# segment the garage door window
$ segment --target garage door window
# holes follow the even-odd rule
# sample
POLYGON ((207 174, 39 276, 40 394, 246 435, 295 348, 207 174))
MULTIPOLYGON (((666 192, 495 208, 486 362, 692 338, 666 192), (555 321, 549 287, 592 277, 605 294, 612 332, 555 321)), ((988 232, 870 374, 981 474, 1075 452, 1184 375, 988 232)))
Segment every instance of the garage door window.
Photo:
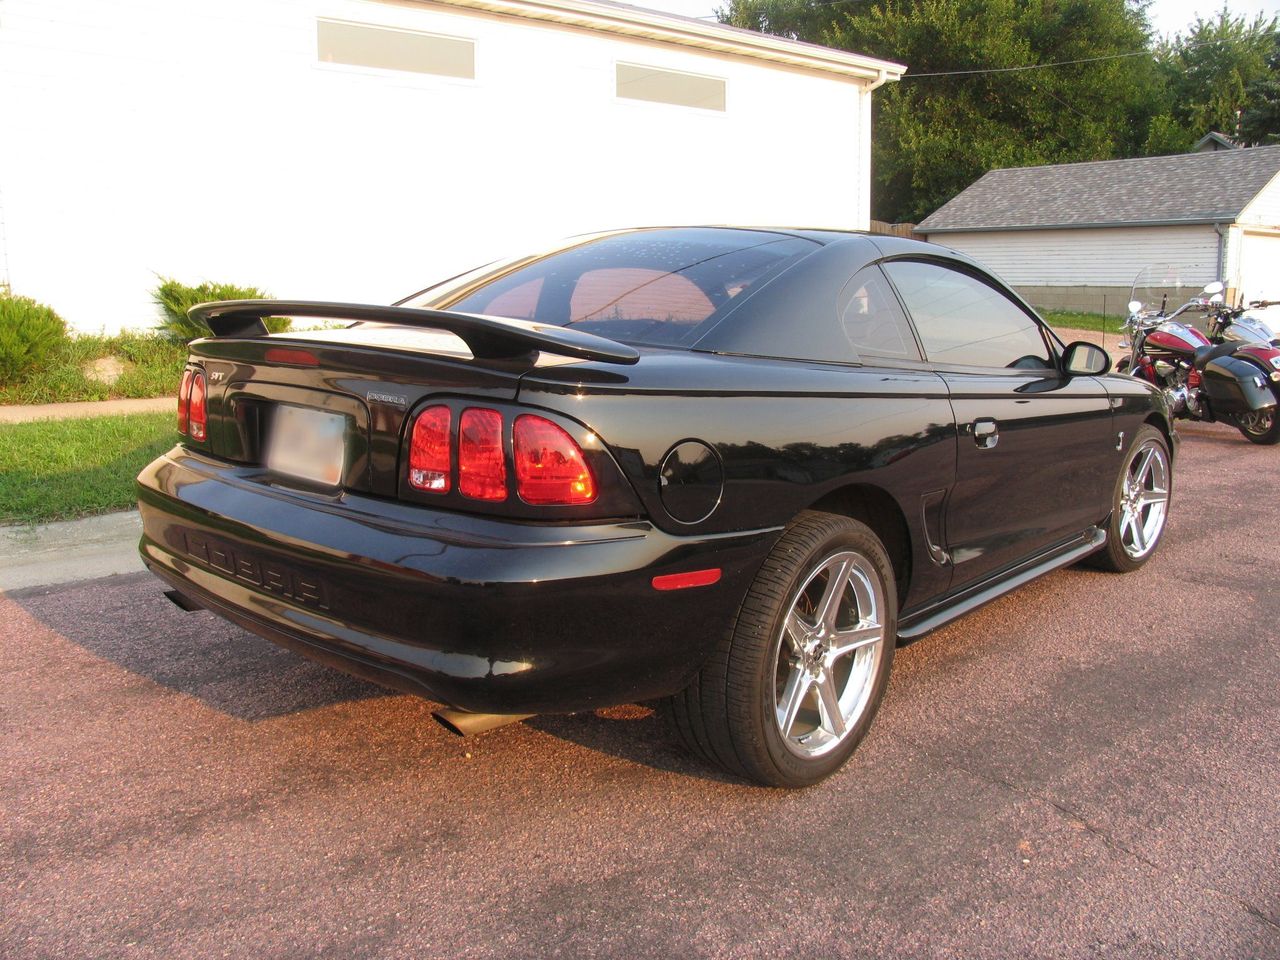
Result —
POLYGON ((970 275, 932 263, 909 261, 893 261, 883 265, 907 307, 929 360, 937 363, 994 368, 1045 368, 1050 366, 1048 349, 1039 326, 1027 313, 1000 291, 970 275))
POLYGON ((321 19, 317 21, 317 55, 321 62, 470 79, 475 78, 475 44, 472 40, 342 21, 321 19))
POLYGON ((616 91, 619 98, 649 101, 719 111, 726 110, 726 82, 722 79, 633 64, 617 63, 616 68, 616 91))

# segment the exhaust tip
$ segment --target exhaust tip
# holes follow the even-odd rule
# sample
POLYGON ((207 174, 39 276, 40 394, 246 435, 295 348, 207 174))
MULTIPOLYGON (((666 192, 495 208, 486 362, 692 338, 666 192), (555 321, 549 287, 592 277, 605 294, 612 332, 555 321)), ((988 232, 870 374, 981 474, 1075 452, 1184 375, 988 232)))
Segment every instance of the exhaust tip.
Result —
POLYGON ((163 593, 172 603, 181 609, 186 612, 192 612, 204 609, 203 606, 191 598, 183 594, 176 590, 167 590, 163 593))
POLYGON ((447 709, 433 712, 432 717, 445 729, 456 736, 469 737, 528 719, 535 715, 531 714, 489 714, 447 709))

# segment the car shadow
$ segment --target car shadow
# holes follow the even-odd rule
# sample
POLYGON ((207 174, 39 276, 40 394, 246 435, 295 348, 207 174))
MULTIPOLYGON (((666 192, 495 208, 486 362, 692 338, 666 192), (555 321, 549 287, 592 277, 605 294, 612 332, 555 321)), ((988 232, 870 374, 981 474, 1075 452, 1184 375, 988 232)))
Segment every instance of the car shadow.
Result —
MULTIPOLYGON (((183 612, 164 596, 164 586, 147 571, 89 581, 13 591, 4 595, 69 642, 130 673, 197 700, 209 708, 237 720, 259 722, 306 711, 402 694, 324 666, 262 639, 206 611, 183 612)), ((587 749, 647 767, 705 780, 743 784, 687 753, 651 706, 633 704, 574 714, 537 716, 525 722, 530 728, 587 749)))
POLYGON ((751 787, 749 782, 725 772, 692 755, 677 743, 676 733, 650 704, 628 704, 620 706, 573 714, 538 716, 524 722, 531 728, 590 750, 653 769, 702 780, 751 787))
POLYGON ((283 649, 205 611, 183 612, 164 596, 162 584, 147 572, 17 591, 5 595, 64 638, 95 655, 138 676, 197 699, 209 707, 239 720, 258 721, 337 704, 396 695, 390 690, 315 663, 283 649))
MULTIPOLYGON (((402 695, 301 657, 205 611, 184 612, 164 597, 164 586, 149 573, 139 573, 16 591, 5 595, 66 640, 132 674, 201 701, 208 707, 240 721, 255 722, 340 704, 402 695)), ((526 722, 529 727, 586 749, 661 770, 720 782, 739 782, 686 753, 661 717, 649 705, 629 704, 590 712, 535 717, 526 722)))

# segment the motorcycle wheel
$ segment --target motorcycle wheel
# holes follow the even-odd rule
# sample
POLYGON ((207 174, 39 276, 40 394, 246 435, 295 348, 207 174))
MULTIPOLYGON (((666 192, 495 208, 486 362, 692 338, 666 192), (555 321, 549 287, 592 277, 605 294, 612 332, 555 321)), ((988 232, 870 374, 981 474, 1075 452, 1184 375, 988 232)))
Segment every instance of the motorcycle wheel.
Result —
MULTIPOLYGON (((1246 439, 1255 444, 1262 445, 1272 445, 1280 443, 1280 416, 1276 415, 1277 407, 1270 410, 1235 416, 1235 424, 1246 439)), ((1280 389, 1273 387, 1272 391, 1280 405, 1280 389)))
POLYGON ((1149 425, 1142 425, 1126 453, 1114 488, 1111 513, 1106 524, 1107 541, 1104 547, 1082 561, 1087 565, 1113 572, 1130 572, 1144 565, 1157 548, 1167 520, 1172 484, 1171 460, 1167 441, 1159 430, 1149 425))

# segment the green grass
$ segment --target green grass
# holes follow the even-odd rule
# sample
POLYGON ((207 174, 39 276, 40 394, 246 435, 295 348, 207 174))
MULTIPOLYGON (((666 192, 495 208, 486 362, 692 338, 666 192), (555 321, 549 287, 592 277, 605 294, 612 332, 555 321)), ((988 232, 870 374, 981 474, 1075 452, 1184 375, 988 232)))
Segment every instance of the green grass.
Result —
POLYGON ((145 465, 176 443, 175 416, 168 413, 142 414, 0 425, 0 524, 25 524, 73 518, 127 508, 135 504, 134 478, 145 465))
POLYGON ((1124 319, 1119 317, 1087 312, 1043 310, 1039 314, 1054 328, 1064 328, 1111 333, 1117 333, 1124 319))
POLYGON ((115 336, 79 335, 68 338, 43 369, 14 384, 0 385, 0 404, 27 404, 167 396, 175 394, 187 354, 186 344, 170 342, 156 335, 125 332, 115 336), (115 384, 108 386, 90 380, 83 373, 83 365, 106 356, 116 356, 125 362, 126 370, 115 384))

